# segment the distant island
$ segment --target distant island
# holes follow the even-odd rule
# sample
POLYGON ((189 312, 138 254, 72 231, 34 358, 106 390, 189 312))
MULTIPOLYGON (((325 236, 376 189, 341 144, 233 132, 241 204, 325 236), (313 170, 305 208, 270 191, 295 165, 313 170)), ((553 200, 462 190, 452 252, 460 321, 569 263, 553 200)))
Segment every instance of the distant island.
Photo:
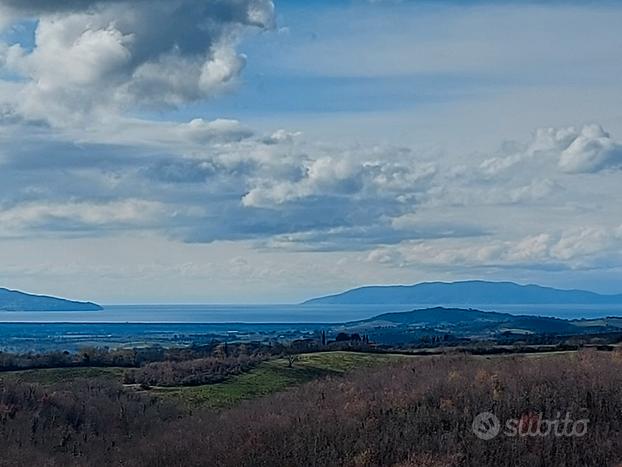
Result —
POLYGON ((18 291, 11 290, 4 288, 0 288, 0 311, 82 311, 99 311, 104 309, 101 306, 91 302, 86 302, 74 301, 48 296, 34 295, 18 291))
POLYGON ((529 304, 543 305, 548 304, 622 304, 622 294, 614 295, 605 295, 583 290, 563 290, 535 285, 521 285, 511 282, 461 281, 459 282, 429 282, 412 285, 360 287, 337 294, 308 300, 303 304, 346 304, 350 305, 377 304, 414 304, 437 305, 496 305, 529 304))

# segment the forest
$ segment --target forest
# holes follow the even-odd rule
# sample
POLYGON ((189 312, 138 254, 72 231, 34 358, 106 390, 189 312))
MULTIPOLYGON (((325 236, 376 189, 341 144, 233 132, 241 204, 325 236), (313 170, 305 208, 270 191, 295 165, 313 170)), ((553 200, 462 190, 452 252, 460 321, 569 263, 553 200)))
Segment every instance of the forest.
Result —
MULTIPOLYGON (((185 361, 147 362, 137 369, 122 369, 118 378, 82 377, 46 381, 40 377, 16 377, 25 372, 6 372, 0 378, 0 438, 3 444, 0 465, 15 466, 56 466, 113 465, 136 466, 336 466, 505 466, 615 466, 622 458, 622 392, 622 352, 589 350, 528 355, 480 356, 457 354, 426 356, 400 356, 341 372, 328 371, 302 384, 220 408, 189 406, 146 387, 153 382, 160 384, 203 384, 208 380, 196 375, 213 373, 227 380, 227 372, 248 371, 243 365, 262 365, 279 356, 238 354, 240 349, 228 349, 229 355, 223 355, 221 346, 215 354, 185 361), (501 434, 490 441, 477 438, 472 431, 473 418, 481 412, 492 412, 501 420, 556 416, 559 412, 590 421, 583 437, 509 437, 501 434)), ((284 374, 302 370, 304 356, 300 359, 280 357, 284 374)), ((328 352, 319 355, 325 362, 345 359, 348 353, 328 352)), ((381 356, 362 354, 370 361, 381 356)))

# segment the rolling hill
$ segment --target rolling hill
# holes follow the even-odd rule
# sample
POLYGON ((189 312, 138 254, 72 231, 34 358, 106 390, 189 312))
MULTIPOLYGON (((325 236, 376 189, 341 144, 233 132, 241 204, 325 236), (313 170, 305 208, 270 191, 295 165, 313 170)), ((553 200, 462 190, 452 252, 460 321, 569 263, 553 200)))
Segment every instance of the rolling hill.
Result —
POLYGON ((597 328, 583 325, 579 322, 547 317, 516 315, 470 309, 436 307, 403 312, 394 312, 381 314, 368 319, 350 322, 335 327, 335 332, 343 332, 365 334, 369 336, 376 342, 384 344, 410 344, 431 336, 439 336, 463 339, 488 339, 506 336, 537 335, 541 336, 548 335, 575 335, 592 332, 600 332, 613 329, 608 326, 597 328))
POLYGON ((467 309, 435 307, 431 308, 402 312, 384 313, 368 319, 354 322, 347 324, 362 326, 398 326, 443 327, 458 327, 463 330, 468 329, 496 329, 500 327, 515 328, 536 333, 566 333, 577 332, 577 327, 567 320, 545 317, 514 315, 506 313, 493 312, 467 309))

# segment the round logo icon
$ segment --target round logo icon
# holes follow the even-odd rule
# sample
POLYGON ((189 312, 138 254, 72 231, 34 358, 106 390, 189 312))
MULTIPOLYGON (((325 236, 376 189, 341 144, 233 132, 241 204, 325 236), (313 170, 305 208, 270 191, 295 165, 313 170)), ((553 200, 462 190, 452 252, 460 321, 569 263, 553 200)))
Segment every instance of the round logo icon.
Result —
POLYGON ((493 413, 487 412, 479 413, 473 420, 472 425, 472 431, 479 439, 486 440, 490 440, 496 437, 500 431, 500 423, 498 418, 493 413))

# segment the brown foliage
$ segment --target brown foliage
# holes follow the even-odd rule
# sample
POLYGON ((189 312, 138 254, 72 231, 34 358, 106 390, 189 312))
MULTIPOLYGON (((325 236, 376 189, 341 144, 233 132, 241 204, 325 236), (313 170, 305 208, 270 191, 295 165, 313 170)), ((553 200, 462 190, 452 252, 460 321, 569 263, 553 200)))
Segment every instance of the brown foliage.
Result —
POLYGON ((0 436, 3 448, 0 458, 0 465, 15 466, 50 465, 107 465, 112 454, 119 454, 118 449, 123 445, 125 450, 133 440, 153 436, 155 424, 171 422, 180 416, 179 410, 171 405, 161 403, 154 399, 126 391, 121 385, 97 380, 84 380, 66 384, 60 384, 47 388, 31 384, 8 382, 0 382, 0 436))
POLYGON ((169 386, 210 384, 222 381, 228 377, 248 370, 266 357, 241 355, 236 357, 212 357, 182 361, 167 361, 150 363, 138 369, 126 371, 125 383, 137 383, 150 386, 169 386))
POLYGON ((3 440, 5 465, 72 465, 185 466, 417 466, 600 466, 615 465, 622 459, 622 360, 614 352, 582 352, 538 358, 427 357, 412 359, 408 363, 316 381, 287 392, 244 403, 240 407, 219 412, 201 411, 180 418, 175 409, 113 385, 86 381, 74 387, 59 386, 47 391, 32 385, 2 385, 0 403, 0 434, 3 440), (474 415, 486 411, 494 412, 501 420, 515 418, 531 420, 534 413, 554 418, 557 412, 568 412, 575 418, 589 418, 589 428, 585 437, 498 437, 486 442, 475 437, 470 429, 474 415))
POLYGON ((487 466, 607 466, 622 458, 622 421, 619 416, 622 410, 622 367, 610 354, 586 352, 572 355, 537 358, 514 357, 491 359, 468 357, 445 357, 417 359, 407 364, 309 384, 295 390, 245 404, 239 408, 217 414, 202 414, 178 422, 175 429, 141 446, 139 465, 183 465, 175 459, 183 459, 184 465, 259 466, 333 465, 354 466, 487 466), (474 415, 490 410, 503 420, 535 412, 554 419, 558 412, 570 412, 574 418, 590 418, 588 434, 581 438, 556 437, 534 438, 513 438, 502 436, 485 442, 472 435, 471 426, 474 415), (168 445, 164 452, 156 447, 162 444, 168 445), (180 439, 178 433, 193 433, 180 439))

